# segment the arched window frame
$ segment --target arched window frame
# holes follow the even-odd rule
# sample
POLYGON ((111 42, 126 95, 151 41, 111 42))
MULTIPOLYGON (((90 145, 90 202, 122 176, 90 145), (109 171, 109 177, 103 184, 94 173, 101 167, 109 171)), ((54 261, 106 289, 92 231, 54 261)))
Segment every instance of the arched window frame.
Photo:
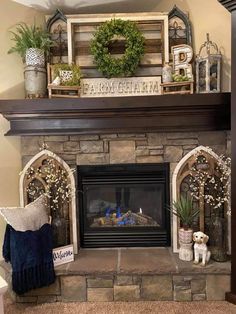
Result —
MULTIPOLYGON (((29 161, 25 166, 21 173, 20 178, 19 186, 20 190, 20 204, 23 208, 27 204, 26 189, 25 182, 26 174, 29 168, 34 166, 35 163, 41 159, 50 157, 56 160, 59 165, 68 173, 68 179, 69 177, 72 192, 72 196, 70 202, 70 209, 71 213, 69 213, 70 219, 70 232, 72 235, 72 237, 74 252, 76 255, 78 252, 77 227, 76 212, 76 197, 75 180, 74 175, 72 170, 68 165, 67 163, 54 153, 48 150, 44 149, 37 154, 31 159, 29 161)), ((43 181, 42 182, 44 185, 43 181)))
MULTIPOLYGON (((187 175, 186 174, 181 176, 181 173, 184 168, 188 163, 196 154, 203 153, 203 155, 207 156, 208 155, 210 160, 208 161, 211 163, 216 163, 221 160, 219 156, 215 153, 208 147, 202 146, 198 146, 183 157, 177 165, 173 173, 172 182, 172 200, 173 202, 177 200, 179 196, 180 192, 181 183, 183 180, 187 175)), ((179 252, 178 235, 179 224, 178 219, 175 215, 173 215, 172 220, 172 231, 173 239, 172 237, 173 245, 173 252, 175 253, 179 252)), ((204 228, 204 223, 205 219, 204 214, 204 200, 200 199, 199 205, 200 211, 200 226, 204 228)), ((228 227, 228 244, 230 250, 230 235, 229 231, 230 231, 228 227)), ((230 215, 228 215, 228 224, 230 227, 230 215)))

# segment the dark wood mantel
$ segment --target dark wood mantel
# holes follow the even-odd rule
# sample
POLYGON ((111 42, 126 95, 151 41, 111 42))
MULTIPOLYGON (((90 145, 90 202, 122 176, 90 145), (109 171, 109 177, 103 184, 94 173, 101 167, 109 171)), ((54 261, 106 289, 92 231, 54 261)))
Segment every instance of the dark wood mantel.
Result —
POLYGON ((119 132, 148 132, 191 131, 230 130, 230 93, 221 93, 219 94, 168 95, 162 96, 146 96, 102 98, 55 99, 0 100, 0 112, 10 123, 10 128, 6 135, 48 135, 71 134, 85 134, 119 132))

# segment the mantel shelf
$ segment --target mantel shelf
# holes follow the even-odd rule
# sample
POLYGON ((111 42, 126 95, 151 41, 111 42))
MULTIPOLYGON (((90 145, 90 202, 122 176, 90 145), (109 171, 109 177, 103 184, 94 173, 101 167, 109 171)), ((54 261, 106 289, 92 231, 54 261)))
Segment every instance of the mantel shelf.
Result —
POLYGON ((220 93, 218 94, 169 95, 161 96, 146 96, 99 98, 59 99, 31 99, 9 100, 0 100, 0 112, 10 123, 10 128, 6 135, 46 135, 111 133, 118 132, 127 133, 144 132, 197 131, 230 130, 230 93, 220 93))

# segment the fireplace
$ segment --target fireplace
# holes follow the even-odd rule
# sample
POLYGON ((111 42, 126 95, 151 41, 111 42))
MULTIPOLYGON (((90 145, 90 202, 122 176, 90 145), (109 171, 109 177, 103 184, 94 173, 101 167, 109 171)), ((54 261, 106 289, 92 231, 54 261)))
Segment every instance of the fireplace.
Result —
POLYGON ((170 246, 170 216, 167 208, 169 204, 169 163, 162 163, 160 164, 122 164, 94 166, 78 166, 78 198, 81 246, 87 248, 109 247, 170 246))

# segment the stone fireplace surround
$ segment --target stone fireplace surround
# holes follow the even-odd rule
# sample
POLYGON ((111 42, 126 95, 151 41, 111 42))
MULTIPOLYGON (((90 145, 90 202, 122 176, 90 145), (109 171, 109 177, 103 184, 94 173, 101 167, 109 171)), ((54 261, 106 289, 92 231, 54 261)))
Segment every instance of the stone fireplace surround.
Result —
MULTIPOLYGON (((62 301, 123 301, 156 300, 190 301, 195 300, 224 300, 225 294, 230 288, 230 262, 222 263, 212 262, 204 268, 200 266, 193 266, 192 262, 183 262, 178 259, 178 255, 173 253, 171 248, 141 248, 137 249, 131 248, 127 249, 100 249, 80 250, 74 262, 56 267, 57 278, 55 284, 44 288, 33 290, 21 297, 11 293, 16 302, 40 303, 62 301)), ((189 152, 200 145, 211 147, 218 154, 231 153, 230 131, 213 131, 209 132, 187 132, 151 133, 110 134, 50 136, 22 136, 22 162, 23 166, 38 152, 43 143, 47 144, 49 149, 66 161, 72 167, 79 165, 91 165, 129 163, 155 163, 170 162, 170 183, 177 163, 189 152)), ((6 279, 10 284, 11 270, 8 264, 3 263, 6 279)), ((170 191, 172 196, 172 185, 170 191)))
MULTIPOLYGON (((47 144, 49 150, 55 153, 68 163, 70 167, 74 168, 78 165, 95 165, 137 163, 135 164, 148 163, 159 163, 166 162, 170 163, 170 181, 171 183, 174 170, 179 161, 189 152, 195 148, 201 145, 212 148, 217 155, 230 153, 230 131, 212 131, 210 132, 191 132, 151 133, 134 133, 126 134, 120 133, 88 135, 43 136, 22 136, 22 161, 23 167, 39 150, 43 143, 47 144)), ((170 195, 172 195, 172 187, 170 183, 170 195)))

